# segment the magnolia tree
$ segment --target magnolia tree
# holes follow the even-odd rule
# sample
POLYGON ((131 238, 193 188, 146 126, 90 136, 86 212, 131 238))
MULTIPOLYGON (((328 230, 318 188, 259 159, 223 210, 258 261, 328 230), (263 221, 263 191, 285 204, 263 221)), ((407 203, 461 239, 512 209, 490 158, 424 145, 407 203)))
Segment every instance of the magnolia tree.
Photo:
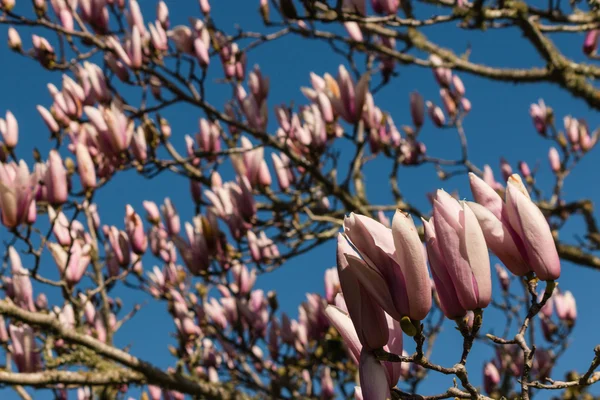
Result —
MULTIPOLYGON (((3 259, 0 286, 0 343, 6 360, 0 378, 8 396, 95 399, 365 398, 526 398, 539 394, 570 399, 592 397, 588 387, 600 379, 600 347, 589 348, 565 376, 551 374, 566 349, 578 314, 571 288, 559 286, 562 261, 600 269, 600 237, 591 200, 564 196, 564 180, 595 145, 598 135, 583 120, 566 116, 563 125, 542 100, 530 107, 532 135, 539 134, 540 150, 547 149, 553 179, 546 188, 536 182, 537 169, 521 161, 516 175, 507 161, 501 161, 502 180, 496 181, 491 167, 476 164, 469 156, 464 122, 472 108, 460 75, 469 74, 501 82, 550 82, 598 110, 600 98, 592 80, 600 76, 600 66, 569 59, 549 37, 550 33, 586 32, 582 55, 595 56, 600 14, 595 1, 533 7, 522 1, 415 0, 257 1, 255 20, 264 28, 250 32, 241 26, 230 32, 212 15, 209 0, 201 0, 196 14, 179 26, 169 22, 180 2, 150 4, 133 0, 0 0, 0 24, 7 26, 9 48, 57 77, 48 87, 52 100, 36 106, 54 146, 47 155, 22 145, 26 136, 11 110, 0 121, 0 201, 3 259), (305 43, 322 42, 340 55, 340 68, 320 76, 307 70, 302 105, 269 103, 269 78, 255 65, 253 49, 293 35, 305 43), (545 62, 517 70, 481 64, 431 41, 421 29, 442 24, 449 30, 518 29, 545 62), (309 294, 297 310, 279 310, 276 291, 255 288, 265 274, 286 266, 289 260, 328 243, 332 250, 321 293, 309 294), (118 175, 127 173, 142 181, 173 174, 189 180, 188 200, 156 189, 161 197, 122 208, 123 223, 104 225, 103 213, 114 212, 111 202, 95 201, 118 175), (121 327, 133 324, 143 302, 158 302, 171 324, 170 367, 164 369, 147 361, 154 348, 138 353, 118 344, 121 327), (430 68, 440 93, 410 93, 410 108, 396 117, 377 106, 378 90, 394 83, 400 67, 430 68), (430 207, 420 207, 406 196, 397 178, 400 170, 433 166, 447 189, 460 180, 470 183, 471 193, 449 193, 431 186, 430 207), (431 154, 418 134, 424 129, 456 131, 460 153, 452 160, 431 154), (365 166, 376 159, 389 184, 390 202, 379 204, 367 188, 365 166), (183 105, 200 117, 194 136, 172 128, 166 117, 183 105), (454 343, 460 355, 448 364, 437 363, 434 342, 456 328, 460 334, 454 343), (484 364, 466 363, 476 347, 493 348, 495 356, 484 364), (443 376, 436 395, 418 396, 432 374, 443 376), (584 218, 580 235, 558 235, 568 221, 584 218), (232 94, 225 103, 210 100, 216 90, 232 94), (187 206, 188 221, 177 213, 187 206)), ((153 326, 135 326, 140 335, 153 326)))

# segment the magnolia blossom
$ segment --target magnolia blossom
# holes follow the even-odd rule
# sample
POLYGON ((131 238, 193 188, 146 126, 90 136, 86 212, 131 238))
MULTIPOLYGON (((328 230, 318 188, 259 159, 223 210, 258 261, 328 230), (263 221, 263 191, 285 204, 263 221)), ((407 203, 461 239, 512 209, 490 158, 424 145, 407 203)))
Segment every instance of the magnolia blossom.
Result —
POLYGON ((26 163, 21 160, 18 165, 14 163, 4 163, 0 162, 0 207, 2 224, 9 228, 14 228, 23 223, 31 219, 35 220, 35 207, 34 194, 37 188, 37 181, 35 175, 30 173, 26 163))
POLYGON ((560 274, 560 262, 550 227, 544 216, 537 206, 531 199, 519 176, 515 174, 509 178, 506 191, 506 200, 502 201, 501 197, 484 182, 473 174, 470 174, 471 188, 477 204, 468 203, 479 221, 489 247, 515 275, 523 276, 532 269, 541 280, 556 280, 560 274))

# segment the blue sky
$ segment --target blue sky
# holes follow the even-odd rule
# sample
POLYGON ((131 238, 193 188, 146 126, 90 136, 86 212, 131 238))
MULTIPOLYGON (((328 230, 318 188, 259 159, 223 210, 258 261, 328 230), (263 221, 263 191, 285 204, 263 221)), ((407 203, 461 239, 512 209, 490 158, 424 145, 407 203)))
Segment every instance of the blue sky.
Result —
MULTIPOLYGON (((549 190, 552 178, 547 161, 548 144, 535 133, 528 114, 528 106, 542 97, 554 110, 559 122, 567 114, 586 119, 593 130, 599 123, 597 114, 562 90, 548 85, 515 85, 488 81, 460 73, 473 107, 465 122, 471 158, 477 165, 490 164, 498 171, 499 157, 505 157, 515 168, 519 160, 527 161, 531 166, 540 165, 538 181, 545 190, 549 190)), ((49 107, 51 99, 46 89, 46 83, 60 84, 60 74, 44 71, 32 61, 12 54, 5 46, 0 46, 0 116, 9 108, 18 119, 20 127, 19 157, 31 161, 30 149, 35 146, 46 156, 51 144, 47 130, 35 109, 38 103, 49 107)), ((309 72, 336 74, 338 65, 346 62, 322 42, 309 42, 290 36, 249 52, 248 67, 258 63, 263 73, 271 78, 269 107, 282 103, 306 104, 299 86, 309 86, 309 72)), ((193 211, 187 180, 166 174, 151 182, 138 179, 128 172, 119 176, 97 195, 103 223, 122 226, 125 204, 129 203, 141 211, 141 201, 148 199, 161 202, 167 195, 173 200, 184 220, 188 220, 193 211)), ((461 52, 471 48, 471 60, 496 66, 521 67, 543 64, 532 47, 514 30, 479 32, 462 32, 450 24, 425 31, 441 44, 461 52)), ((563 262, 563 275, 560 280, 560 287, 573 291, 577 300, 580 317, 571 338, 570 348, 554 370, 553 378, 562 379, 566 370, 587 368, 598 340, 595 318, 599 273, 563 262)), ((277 290, 281 308, 293 315, 307 292, 323 292, 323 271, 335 264, 333 241, 310 253, 294 259, 279 270, 259 278, 258 287, 277 290)), ((133 322, 126 325, 118 335, 118 345, 131 345, 131 352, 165 367, 172 363, 165 344, 173 327, 163 304, 154 304, 151 299, 123 290, 117 290, 125 303, 142 303, 143 307, 133 322)), ((376 103, 382 110, 390 112, 397 125, 410 124, 408 94, 417 89, 427 99, 438 101, 438 88, 429 70, 412 67, 397 67, 398 77, 375 96, 376 103)), ((430 207, 424 194, 442 186, 447 191, 459 190, 461 197, 470 197, 467 177, 461 177, 439 183, 432 167, 402 168, 399 177, 399 185, 408 200, 426 210, 430 207)), ((239 0, 213 1, 213 17, 220 28, 232 33, 237 25, 249 30, 263 30, 257 11, 257 1, 239 0)), ((599 150, 594 149, 581 163, 568 179, 565 188, 566 201, 583 197, 599 199, 600 189, 589 180, 600 159, 599 150)), ((429 154, 441 157, 457 157, 459 149, 455 131, 437 129, 427 121, 419 138, 426 143, 429 154)), ((203 116, 197 109, 177 108, 163 114, 172 124, 174 141, 183 150, 183 135, 195 133, 198 118, 203 116)), ((366 191, 373 202, 386 203, 391 201, 386 174, 376 173, 389 164, 378 160, 366 167, 366 191)), ((434 362, 450 365, 458 359, 458 336, 451 324, 446 324, 432 358, 434 362)), ((167 0, 171 13, 172 25, 187 23, 188 15, 200 16, 196 2, 167 0)), ((493 356, 489 347, 479 345, 469 361, 472 382, 481 383, 481 363, 493 356)), ((569 34, 555 37, 566 54, 579 59, 583 34, 569 34)), ((424 395, 443 391, 452 384, 451 378, 434 375, 422 387, 424 395)), ((230 87, 211 83, 207 93, 210 101, 220 107, 231 94, 230 87)), ((504 321, 492 312, 484 318, 484 330, 502 325, 504 321)), ((582 224, 570 223, 561 233, 563 239, 571 240, 582 224)), ((154 17, 155 2, 143 0, 141 4, 147 21, 154 17)), ((217 58, 212 58, 211 78, 222 77, 222 70, 217 58)), ((439 12, 430 6, 416 15, 423 18, 439 12)), ((0 390, 1 398, 16 399, 14 392, 0 390)), ((30 46, 28 29, 21 32, 26 48, 30 46)), ((271 112, 269 129, 274 133, 275 119, 271 112)), ((6 38, 6 26, 0 26, 0 38, 6 38)), ((29 6, 20 0, 16 10, 29 6)), ((147 270, 155 264, 149 261, 144 264, 147 270)), ((48 273, 55 268, 49 260, 48 273)))

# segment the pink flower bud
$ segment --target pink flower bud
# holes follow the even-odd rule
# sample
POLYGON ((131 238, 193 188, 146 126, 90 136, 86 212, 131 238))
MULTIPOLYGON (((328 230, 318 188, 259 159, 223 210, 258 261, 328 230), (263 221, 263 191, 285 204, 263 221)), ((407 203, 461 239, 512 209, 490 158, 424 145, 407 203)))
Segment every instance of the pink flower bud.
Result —
POLYGON ((545 136, 547 127, 548 116, 549 112, 543 100, 541 98, 537 104, 532 104, 530 107, 530 115, 533 121, 534 125, 536 129, 540 135, 545 136))
POLYGON ((199 2, 200 8, 203 14, 207 15, 210 13, 211 7, 209 1, 210 0, 199 0, 199 2))
POLYGON ((532 174, 530 169, 527 163, 523 161, 520 161, 519 164, 519 170, 522 176, 528 179, 532 177, 532 174))
POLYGON ((8 30, 8 44, 11 49, 15 51, 20 51, 22 48, 22 41, 20 36, 18 32, 15 28, 11 27, 8 30))
POLYGON ((508 291, 510 286, 510 278, 507 272, 500 264, 496 264, 495 267, 498 278, 503 291, 508 291))
POLYGON ((9 339, 8 332, 6 327, 6 323, 3 316, 1 314, 0 317, 0 343, 7 343, 9 339))
POLYGON ((131 146, 132 151, 135 158, 139 163, 144 164, 147 158, 147 145, 145 133, 143 127, 139 126, 133 135, 131 146))
POLYGON ((598 43, 598 39, 600 31, 600 30, 595 29, 588 32, 587 33, 584 40, 583 47, 583 53, 587 55, 591 55, 591 54, 595 53, 598 43))
POLYGON ((145 26, 143 16, 139 5, 137 0, 130 0, 129 5, 129 12, 130 24, 132 27, 132 31, 136 27, 140 36, 141 37, 146 35, 145 26))
POLYGON ((135 69, 141 68, 143 60, 142 50, 141 35, 140 31, 136 24, 132 29, 128 53, 130 61, 130 66, 135 69))
POLYGON ((82 186, 85 189, 91 189, 95 188, 96 184, 96 177, 95 166, 93 161, 86 146, 81 143, 76 144, 76 154, 78 170, 82 186))
POLYGON ((49 130, 53 133, 55 133, 59 132, 60 128, 57 122, 52 115, 47 109, 40 105, 39 106, 38 104, 37 109, 49 130))
POLYGON ((570 291, 567 291, 563 293, 554 293, 554 303, 556 311, 558 318, 566 322, 572 326, 575 322, 577 317, 577 313, 576 302, 574 297, 570 291))
POLYGON ((54 205, 60 205, 66 202, 68 197, 68 191, 67 172, 63 164, 62 158, 56 150, 51 150, 49 155, 48 166, 44 180, 45 185, 47 189, 47 197, 49 202, 54 205))
POLYGON ((175 235, 179 234, 181 226, 179 216, 172 203, 170 199, 166 197, 164 204, 161 208, 162 214, 165 221, 166 226, 167 230, 170 235, 175 235))
POLYGON ((444 88, 440 89, 440 96, 445 109, 449 116, 452 117, 456 115, 457 110, 457 106, 455 101, 448 89, 444 88))
POLYGON ((363 348, 360 355, 359 370, 360 384, 361 392, 365 399, 386 399, 391 398, 390 391, 390 385, 387 378, 386 370, 381 364, 371 353, 368 349, 363 348))
POLYGON ((130 246, 129 238, 125 232, 121 231, 115 226, 111 226, 108 232, 108 236, 109 242, 115 258, 118 264, 122 267, 128 267, 131 261, 130 246))
POLYGON ((193 41, 192 32, 189 27, 180 25, 175 27, 167 34, 173 41, 177 50, 182 53, 192 54, 193 50, 193 41))
MULTIPOLYGON (((436 237, 440 239, 438 243, 440 253, 445 261, 448 274, 451 278, 451 282, 442 282, 446 285, 453 284, 460 304, 465 310, 473 310, 486 307, 491 299, 491 282, 489 257, 484 235, 477 219, 471 208, 464 203, 460 203, 444 191, 438 190, 434 199, 433 225, 436 237)), ((440 286, 436 285, 439 293, 440 286)))
POLYGON ((57 240, 61 246, 71 246, 72 240, 71 233, 69 227, 70 224, 67 218, 62 211, 57 213, 53 207, 49 206, 48 209, 48 215, 50 223, 52 226, 53 232, 57 240))
POLYGON ((29 277, 29 271, 23 267, 20 256, 16 250, 12 246, 8 248, 8 254, 11 266, 12 282, 13 296, 13 300, 17 306, 29 311, 34 312, 35 310, 33 299, 33 291, 32 284, 29 277))
POLYGON ((558 173, 561 169, 561 163, 560 156, 556 148, 555 147, 551 147, 549 151, 548 156, 551 168, 554 173, 558 173))
POLYGON ((453 75, 452 78, 453 92, 458 98, 462 98, 465 94, 466 92, 465 87, 462 81, 458 75, 453 75))
POLYGON ((424 111, 425 105, 422 96, 417 92, 412 92, 410 95, 410 110, 413 123, 415 127, 419 128, 423 125, 424 121, 424 111))
MULTIPOLYGON (((357 364, 362 347, 353 324, 353 322, 345 311, 335 306, 328 305, 325 310, 325 314, 331 324, 339 333, 348 349, 349 354, 357 364)), ((283 337, 283 331, 282 333, 282 339, 283 337)))
POLYGON ((165 2, 161 0, 158 4, 156 14, 157 12, 157 19, 160 23, 164 29, 168 29, 170 24, 169 19, 169 11, 167 6, 165 2))
POLYGON ((287 191, 290 185, 290 182, 288 172, 281 159, 275 152, 271 154, 275 172, 279 186, 282 191, 287 191))
POLYGON ((13 149, 17 146, 19 135, 18 123, 16 119, 13 114, 9 111, 7 111, 5 121, 0 118, 0 134, 1 134, 5 144, 9 149, 13 149))
POLYGON ((524 188, 519 175, 512 175, 508 182, 506 194, 506 206, 508 218, 511 225, 523 242, 528 263, 540 280, 556 280, 560 275, 560 262, 551 230, 545 217, 534 202, 530 199, 529 195, 523 193, 524 188))
POLYGON ((143 254, 146 251, 148 243, 147 238, 145 234, 143 225, 141 217, 140 217, 129 204, 126 207, 125 223, 125 227, 133 252, 139 255, 143 254))
POLYGON ((507 181, 512 174, 512 168, 508 162, 504 158, 500 158, 500 167, 503 179, 503 180, 507 181))
POLYGON ((14 7, 17 0, 0 0, 0 9, 11 12, 14 7))
POLYGON ((443 112, 439 106, 436 106, 432 103, 428 101, 426 104, 428 111, 429 116, 432 121, 437 127, 442 127, 445 123, 445 117, 443 112))
POLYGON ((42 367, 41 354, 35 342, 35 335, 33 329, 28 325, 25 324, 18 327, 10 324, 9 329, 12 346, 12 355, 18 371, 21 373, 28 373, 40 371, 42 367))
POLYGON ((357 42, 363 42, 364 38, 361 30, 360 27, 357 22, 352 21, 348 21, 343 24, 351 40, 357 42))
POLYGON ((149 201, 143 201, 143 206, 147 213, 147 219, 153 224, 158 224, 160 221, 160 212, 156 203, 149 201))
MULTIPOLYGON (((380 288, 385 286, 385 280, 373 271, 373 280, 359 279, 360 275, 372 271, 358 256, 343 236, 339 235, 338 240, 337 260, 339 277, 342 290, 345 294, 345 299, 352 322, 362 345, 369 349, 376 349, 385 345, 388 340, 388 330, 384 312, 364 286, 367 282, 380 288)), ((386 290, 388 298, 386 303, 391 304, 390 294, 386 290)))
POLYGON ((438 56, 433 53, 429 58, 431 64, 434 68, 433 69, 434 76, 440 86, 444 87, 448 87, 450 85, 452 77, 452 73, 450 69, 442 66, 444 61, 438 56))
MULTIPOLYGON (((4 225, 9 228, 14 228, 22 223, 31 222, 31 206, 34 205, 33 211, 35 211, 34 195, 37 190, 37 178, 35 174, 30 174, 26 163, 21 160, 18 165, 14 163, 8 164, 0 163, 0 200, 1 220, 4 225)), ((34 212, 33 217, 36 217, 34 212)))
POLYGON ((494 363, 488 362, 484 367, 484 378, 483 376, 485 392, 489 395, 491 395, 501 381, 501 377, 499 372, 494 363))
POLYGON ((460 99, 460 104, 465 114, 469 113, 471 111, 472 107, 470 100, 465 97, 464 97, 460 99))
POLYGON ((321 376, 321 398, 325 400, 326 399, 330 399, 334 398, 335 394, 335 389, 333 380, 331 376, 331 371, 329 367, 325 367, 322 371, 321 376))
POLYGON ((398 11, 400 4, 400 0, 371 0, 371 4, 375 12, 381 14, 391 15, 395 15, 398 11))

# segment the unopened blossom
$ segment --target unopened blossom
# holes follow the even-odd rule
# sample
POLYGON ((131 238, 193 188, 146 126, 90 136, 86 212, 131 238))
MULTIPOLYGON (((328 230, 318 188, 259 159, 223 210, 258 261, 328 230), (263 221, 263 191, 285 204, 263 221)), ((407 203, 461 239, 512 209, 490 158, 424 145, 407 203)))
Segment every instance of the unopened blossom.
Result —
POLYGON ((411 217, 401 211, 397 211, 390 229, 370 218, 364 216, 352 214, 344 220, 345 233, 362 258, 362 264, 354 263, 366 267, 355 271, 361 277, 360 282, 369 293, 386 312, 399 322, 405 316, 417 322, 425 318, 431 306, 431 289, 423 249, 414 224, 411 217))
POLYGON ((0 118, 0 134, 7 148, 12 149, 16 147, 18 142, 19 136, 19 132, 18 123, 11 111, 7 111, 4 119, 0 118))
POLYGON ((523 242, 527 261, 540 280, 556 280, 560 275, 560 261, 552 233, 546 218, 535 203, 531 199, 519 176, 515 174, 508 180, 506 195, 506 204, 508 220, 523 242))
POLYGON ((425 225, 431 266, 437 290, 444 305, 446 315, 450 317, 461 309, 468 310, 474 310, 486 307, 491 300, 491 277, 489 257, 484 235, 473 212, 465 202, 460 203, 444 191, 438 190, 434 198, 434 204, 433 221, 425 225), (447 291, 444 295, 439 291, 443 288, 447 291))
POLYGON ((499 264, 495 264, 496 274, 499 280, 500 284, 501 287, 503 291, 508 291, 508 290, 510 286, 510 278, 505 268, 504 268, 499 264))
POLYGON ((57 266, 61 276, 67 283, 71 287, 77 284, 82 278, 91 260, 91 246, 88 244, 81 244, 79 240, 75 240, 67 250, 57 243, 48 242, 47 246, 57 266))
POLYGON ((485 391, 488 395, 492 393, 497 387, 501 381, 501 377, 499 372, 495 364, 491 362, 487 362, 484 367, 484 379, 483 377, 485 391))
POLYGON ((577 310, 576 303, 575 299, 573 295, 570 291, 567 291, 563 293, 555 293, 553 297, 556 313, 559 319, 566 322, 572 326, 575 322, 577 318, 577 310))
POLYGON ((445 116, 441 108, 440 107, 435 105, 429 101, 426 102, 426 108, 427 106, 429 116, 432 121, 436 126, 440 127, 444 125, 445 123, 445 116))
MULTIPOLYGON (((370 271, 370 267, 361 259, 343 236, 338 235, 337 265, 342 292, 346 294, 345 300, 350 317, 362 346, 371 349, 376 349, 386 345, 388 338, 387 324, 384 311, 376 302, 376 298, 369 293, 360 277, 360 273, 364 271, 370 271)), ((377 281, 371 282, 380 287, 385 287, 385 281, 379 276, 377 281)), ((391 303, 390 295, 388 291, 386 300, 391 303)))
POLYGON ((379 361, 368 350, 363 348, 360 356, 359 367, 360 387, 364 399, 387 399, 391 398, 390 391, 390 387, 387 378, 385 369, 379 361))
POLYGON ((161 0, 157 5, 157 11, 156 9, 157 19, 160 23, 164 29, 168 29, 170 24, 169 17, 169 11, 168 7, 165 2, 161 0))
POLYGON ((9 330, 11 341, 11 352, 18 371, 21 373, 30 373, 40 371, 42 367, 41 354, 35 342, 35 335, 33 329, 28 325, 24 324, 19 326, 11 325, 9 326, 9 330))
POLYGON ((349 123, 355 123, 361 118, 366 97, 369 87, 369 74, 364 74, 356 84, 345 67, 341 65, 338 70, 338 76, 335 80, 328 76, 326 77, 327 85, 326 92, 336 113, 349 123))
POLYGON ((597 48, 600 31, 600 30, 596 29, 595 29, 588 31, 585 37, 583 45, 583 50, 584 54, 589 55, 593 54, 596 52, 596 48, 597 48))
POLYGON ((10 27, 8 30, 8 44, 10 48, 14 51, 20 51, 22 48, 22 41, 20 36, 18 32, 14 27, 10 27))
POLYGON ((91 189, 95 188, 96 184, 96 174, 95 167, 94 163, 86 146, 80 143, 76 144, 76 151, 77 165, 80 178, 83 189, 91 189))
POLYGON ((35 311, 35 308, 33 300, 33 289, 28 270, 23 267, 21 259, 17 251, 12 246, 8 248, 8 253, 11 266, 12 282, 13 300, 17 306, 29 311, 35 311))
POLYGON ((35 213, 35 206, 34 195, 37 188, 37 183, 36 176, 30 173, 26 163, 22 159, 18 165, 14 163, 0 163, 0 207, 2 224, 9 228, 14 228, 23 223, 27 222, 32 208, 35 213))
POLYGON ((400 6, 400 0, 371 0, 371 4, 375 12, 380 14, 393 15, 397 13, 400 6))
POLYGON ((424 117, 425 105, 423 98, 418 92, 412 92, 410 95, 410 110, 413 123, 415 127, 419 128, 423 125, 424 121, 424 117))
POLYGON ((180 218, 170 199, 166 198, 161 208, 162 215, 165 222, 168 233, 172 235, 176 235, 180 233, 181 225, 180 218))
POLYGON ((533 121, 535 127, 539 134, 545 136, 548 122, 551 112, 546 106, 543 100, 541 98, 537 104, 531 104, 529 112, 531 117, 533 121))
POLYGON ((560 156, 557 149, 555 147, 551 147, 548 154, 548 157, 551 169, 554 173, 560 172, 561 168, 562 169, 560 156))
POLYGON ((125 223, 125 227, 128 238, 132 248, 133 252, 137 254, 142 254, 146 251, 148 243, 146 235, 144 231, 143 223, 141 218, 130 205, 126 205, 125 223))

